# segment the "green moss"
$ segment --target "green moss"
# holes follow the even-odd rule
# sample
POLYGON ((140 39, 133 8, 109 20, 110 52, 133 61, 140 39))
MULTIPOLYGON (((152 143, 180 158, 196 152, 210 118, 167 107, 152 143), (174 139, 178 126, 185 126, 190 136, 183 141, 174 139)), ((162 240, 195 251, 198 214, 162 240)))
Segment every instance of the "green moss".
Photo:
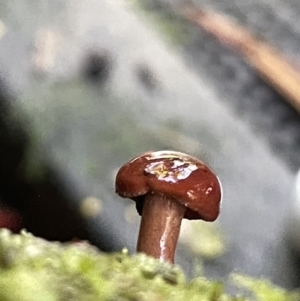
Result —
MULTIPOLYGON (((179 267, 165 263, 163 264, 156 260, 140 254, 130 256, 126 251, 115 254, 106 254, 99 252, 87 243, 71 244, 50 243, 29 234, 24 231, 19 235, 12 235, 8 230, 0 230, 0 301, 33 301, 37 300, 50 301, 84 300, 127 301, 162 301, 166 300, 179 301, 183 300, 212 301, 240 301, 249 299, 238 297, 230 297, 224 293, 224 285, 220 282, 213 282, 201 277, 188 282, 179 267)), ((283 296, 300 296, 295 293, 289 294, 279 288, 275 288, 267 282, 259 281, 253 286, 250 278, 243 277, 236 280, 244 286, 251 288, 261 301, 268 300, 297 300, 295 299, 279 299, 283 296), (266 299, 266 293, 273 298, 266 299)))
POLYGON ((212 260, 217 258, 225 253, 226 247, 226 240, 225 236, 221 230, 219 224, 216 222, 212 223, 208 223, 200 220, 196 221, 183 220, 182 222, 179 240, 180 243, 184 245, 188 249, 193 252, 194 256, 196 256, 204 260, 212 260), (194 237, 198 237, 198 232, 202 235, 195 240, 194 237))
POLYGON ((273 286, 270 282, 264 279, 254 279, 250 277, 243 275, 232 275, 233 282, 239 286, 247 289, 251 291, 253 295, 257 300, 264 301, 299 301, 300 296, 300 292, 296 291, 288 292, 281 288, 273 286))

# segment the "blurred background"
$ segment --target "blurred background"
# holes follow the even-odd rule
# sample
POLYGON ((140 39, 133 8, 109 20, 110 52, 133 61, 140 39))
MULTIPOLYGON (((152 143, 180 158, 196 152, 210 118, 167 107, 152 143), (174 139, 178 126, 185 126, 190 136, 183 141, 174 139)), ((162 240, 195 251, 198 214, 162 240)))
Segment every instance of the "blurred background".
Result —
MULTIPOLYGON (((232 271, 269 279, 279 285, 290 289, 300 285, 297 252, 287 238, 293 233, 292 242, 300 238, 295 225, 290 222, 297 219, 295 203, 296 174, 300 164, 300 123, 297 99, 289 100, 289 93, 283 93, 266 74, 262 75, 257 67, 242 51, 248 47, 236 47, 227 36, 222 38, 219 33, 226 27, 215 21, 215 35, 190 20, 184 12, 189 6, 194 13, 212 11, 241 26, 282 54, 280 58, 299 70, 300 28, 298 24, 300 9, 298 1, 260 0, 246 1, 224 0, 199 0, 195 2, 159 0, 125 1, 83 0, 0 0, 0 226, 9 228, 16 232, 24 228, 36 235, 51 240, 68 241, 74 239, 86 239, 104 251, 118 251, 125 247, 134 253, 140 218, 132 201, 119 198, 114 191, 115 176, 121 165, 142 152, 150 150, 172 149, 189 153, 208 163, 221 179, 224 194, 221 213, 218 221, 210 224, 201 222, 184 222, 178 248, 176 261, 190 276, 197 275, 202 265, 206 276, 215 279, 223 279, 232 271)), ((288 72, 279 64, 280 76, 275 76, 289 91, 289 81, 284 81, 288 72)), ((259 57, 260 46, 259 42, 251 51, 259 57)), ((233 37, 237 37, 234 25, 229 32, 233 37)))

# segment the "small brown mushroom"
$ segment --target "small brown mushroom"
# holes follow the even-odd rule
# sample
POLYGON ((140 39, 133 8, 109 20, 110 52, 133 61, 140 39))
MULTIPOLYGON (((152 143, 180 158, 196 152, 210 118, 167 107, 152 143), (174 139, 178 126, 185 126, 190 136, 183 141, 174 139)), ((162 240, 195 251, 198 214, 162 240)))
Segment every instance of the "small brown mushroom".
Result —
POLYGON ((201 219, 207 221, 214 221, 218 216, 220 208, 221 196, 221 188, 219 180, 209 168, 202 162, 197 159, 183 153, 172 151, 159 151, 155 152, 148 152, 135 158, 123 166, 119 171, 116 177, 116 191, 121 197, 133 199, 136 203, 137 209, 142 216, 138 241, 137 246, 137 252, 141 252, 164 261, 168 261, 174 264, 174 256, 180 230, 182 218, 192 219, 201 219))

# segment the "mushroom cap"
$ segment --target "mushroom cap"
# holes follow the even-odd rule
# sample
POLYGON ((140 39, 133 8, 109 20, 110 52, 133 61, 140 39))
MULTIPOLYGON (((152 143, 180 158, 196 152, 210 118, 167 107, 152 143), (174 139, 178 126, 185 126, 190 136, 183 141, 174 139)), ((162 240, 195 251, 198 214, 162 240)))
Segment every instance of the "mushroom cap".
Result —
POLYGON ((187 208, 184 218, 191 219, 201 219, 207 221, 213 221, 219 216, 222 190, 219 180, 209 167, 199 160, 186 154, 179 152, 166 150, 166 151, 147 152, 133 159, 121 167, 116 177, 116 193, 125 198, 129 198, 135 201, 142 199, 145 194, 153 192, 171 196, 187 208))

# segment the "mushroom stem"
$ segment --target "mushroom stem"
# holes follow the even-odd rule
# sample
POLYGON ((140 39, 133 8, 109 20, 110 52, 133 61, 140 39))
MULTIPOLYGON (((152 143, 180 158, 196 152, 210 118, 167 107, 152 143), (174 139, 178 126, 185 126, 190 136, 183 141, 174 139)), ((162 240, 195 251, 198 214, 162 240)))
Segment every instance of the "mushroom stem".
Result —
POLYGON ((142 216, 139 235, 137 245, 137 252, 141 252, 158 259, 161 261, 166 261, 174 263, 174 257, 182 219, 186 210, 186 207, 173 198, 162 194, 152 192, 145 195, 144 200, 142 216))

